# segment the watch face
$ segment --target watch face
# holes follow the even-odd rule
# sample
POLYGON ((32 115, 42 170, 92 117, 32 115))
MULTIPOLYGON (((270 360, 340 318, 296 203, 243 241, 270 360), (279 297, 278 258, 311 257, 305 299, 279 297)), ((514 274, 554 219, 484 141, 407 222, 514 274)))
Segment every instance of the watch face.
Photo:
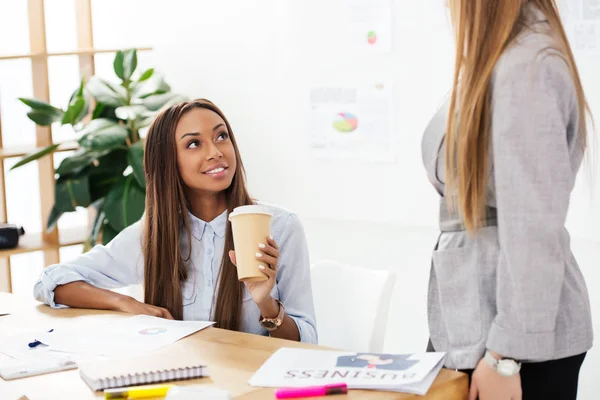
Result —
POLYGON ((519 365, 513 360, 500 360, 498 363, 497 370, 500 375, 508 377, 511 376, 516 375, 519 371, 519 365))
POLYGON ((261 323, 264 328, 268 330, 277 328, 277 325, 275 321, 267 320, 265 320, 261 322, 261 323))

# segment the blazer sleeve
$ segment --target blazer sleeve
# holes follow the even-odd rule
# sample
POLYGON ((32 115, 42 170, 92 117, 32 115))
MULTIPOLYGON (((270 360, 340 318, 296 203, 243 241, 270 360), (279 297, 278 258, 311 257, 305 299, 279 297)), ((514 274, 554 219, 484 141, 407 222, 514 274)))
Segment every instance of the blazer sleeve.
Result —
POLYGON ((568 132, 569 124, 573 123, 573 113, 577 114, 577 105, 573 81, 565 61, 557 54, 538 54, 535 60, 498 69, 492 88, 491 137, 493 168, 497 205, 499 241, 501 256, 497 273, 497 314, 488 336, 487 347, 503 356, 524 360, 541 360, 550 358, 554 353, 554 334, 566 263, 568 240, 564 227, 572 188, 577 171, 572 170, 568 132))

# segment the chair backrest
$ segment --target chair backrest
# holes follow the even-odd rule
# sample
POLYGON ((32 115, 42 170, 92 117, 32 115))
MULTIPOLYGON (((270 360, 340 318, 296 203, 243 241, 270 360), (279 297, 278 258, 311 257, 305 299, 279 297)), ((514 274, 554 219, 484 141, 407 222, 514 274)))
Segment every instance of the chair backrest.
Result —
POLYGON ((360 352, 382 352, 392 291, 396 277, 391 271, 364 268, 344 265, 328 260, 323 260, 313 265, 311 269, 312 288, 315 306, 319 344, 346 350, 360 352))

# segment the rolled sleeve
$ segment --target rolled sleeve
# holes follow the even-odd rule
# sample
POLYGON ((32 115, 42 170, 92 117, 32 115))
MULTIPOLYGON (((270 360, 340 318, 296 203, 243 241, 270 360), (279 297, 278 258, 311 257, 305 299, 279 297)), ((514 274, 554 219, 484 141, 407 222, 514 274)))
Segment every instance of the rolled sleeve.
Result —
POLYGON ((536 61, 505 70, 497 76, 492 95, 492 123, 491 134, 498 219, 498 227, 501 258, 498 268, 497 303, 497 315, 488 336, 487 347, 503 356, 524 360, 545 360, 552 357, 555 350, 554 333, 564 279, 568 241, 564 227, 569 204, 569 198, 574 182, 567 132, 570 118, 576 107, 573 82, 564 60, 554 55, 538 55, 536 61))
POLYGON ((280 252, 277 282, 280 299, 284 305, 286 312, 294 321, 298 328, 301 342, 316 344, 318 340, 316 326, 310 274, 310 265, 308 248, 303 227, 298 217, 294 214, 290 214, 285 220, 279 236, 279 244, 280 252))
POLYGON ((51 265, 43 271, 34 286, 34 296, 37 300, 45 303, 54 308, 63 308, 67 306, 54 303, 54 291, 57 286, 79 281, 83 281, 100 288, 114 289, 141 283, 143 276, 143 263, 141 251, 141 223, 139 222, 125 229, 106 246, 98 245, 88 252, 81 255, 68 263, 51 265))

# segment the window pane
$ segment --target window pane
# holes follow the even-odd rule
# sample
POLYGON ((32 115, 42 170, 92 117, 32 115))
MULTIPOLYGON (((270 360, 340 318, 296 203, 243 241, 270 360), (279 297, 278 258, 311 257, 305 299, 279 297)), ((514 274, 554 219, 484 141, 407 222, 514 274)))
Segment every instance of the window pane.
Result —
MULTIPOLYGON (((28 20, 28 12, 27 1, 15 1, 5 0, 0 2, 0 39, 0 55, 28 54, 30 52, 28 20), (10 38, 8 41, 6 38, 10 38)), ((1 74, 0 76, 6 76, 1 74)))
POLYGON ((44 260, 42 252, 35 252, 31 253, 28 253, 16 255, 10 257, 11 262, 12 292, 17 295, 29 297, 33 297, 33 287, 44 267, 44 260))
POLYGON ((19 97, 33 97, 33 93, 31 73, 31 62, 28 60, 11 60, 0 62, 0 106, 2 129, 2 137, 4 147, 22 147, 35 145, 35 124, 27 118, 27 113, 30 109, 18 100, 19 97))
MULTIPOLYGON (((60 57, 50 57, 48 61, 49 72, 50 100, 51 104, 64 110, 67 108, 72 93, 77 89, 80 82, 78 56, 62 56, 60 57)), ((70 125, 62 126, 58 123, 53 125, 53 141, 58 142, 72 140, 78 137, 75 133, 70 125)))
POLYGON ((68 246, 60 248, 59 253, 60 261, 61 263, 65 263, 70 261, 74 259, 78 256, 83 252, 83 245, 75 245, 71 246, 68 246))
POLYGON ((8 171, 19 159, 12 158, 4 161, 5 174, 8 222, 11 223, 22 225, 27 233, 41 232, 42 228, 40 204, 40 191, 38 183, 38 167, 37 162, 33 162, 12 171, 8 171))
POLYGON ((47 48, 48 52, 58 52, 71 51, 76 49, 77 43, 75 0, 45 0, 45 14, 46 32, 47 48))

